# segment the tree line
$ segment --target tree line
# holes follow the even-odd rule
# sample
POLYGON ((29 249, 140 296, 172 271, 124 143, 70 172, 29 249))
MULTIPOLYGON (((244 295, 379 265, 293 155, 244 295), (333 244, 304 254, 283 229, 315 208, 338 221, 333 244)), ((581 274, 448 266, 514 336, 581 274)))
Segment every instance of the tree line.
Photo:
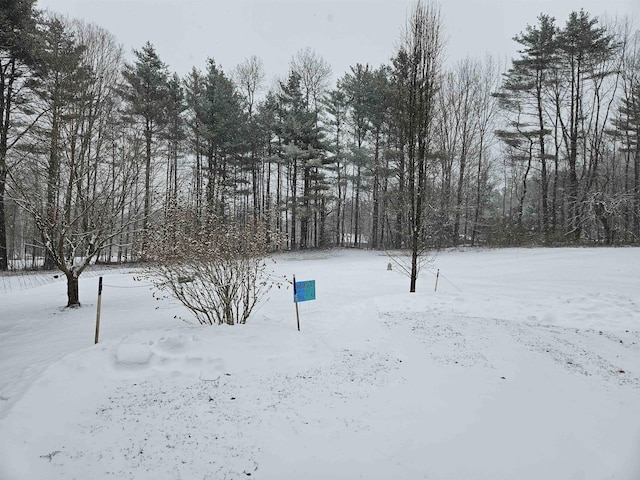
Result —
POLYGON ((70 292, 77 297, 77 277, 90 262, 144 260, 150 255, 152 235, 183 210, 195 225, 214 214, 222 225, 251 224, 266 231, 274 249, 300 249, 345 246, 412 251, 412 291, 419 257, 423 249, 462 245, 576 244, 581 243, 638 244, 640 237, 640 35, 627 20, 602 20, 584 11, 571 13, 562 26, 544 13, 513 38, 520 48, 517 57, 504 66, 490 56, 447 65, 442 20, 437 4, 417 2, 401 31, 398 49, 386 65, 355 64, 334 83, 330 65, 313 49, 301 49, 292 57, 288 73, 267 90, 262 60, 251 56, 226 73, 212 57, 183 77, 171 72, 150 42, 133 52, 133 60, 126 63, 123 48, 112 34, 99 26, 38 10, 34 0, 3 0, 0 21, 0 270, 22 267, 59 268, 69 278, 70 292))

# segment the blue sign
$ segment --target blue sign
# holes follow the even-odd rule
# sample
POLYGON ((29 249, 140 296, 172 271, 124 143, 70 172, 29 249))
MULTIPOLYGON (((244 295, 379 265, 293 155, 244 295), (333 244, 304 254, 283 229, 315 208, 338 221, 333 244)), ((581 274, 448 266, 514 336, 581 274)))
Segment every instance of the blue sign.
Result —
POLYGON ((307 281, 300 281, 294 283, 294 302, 302 302, 316 299, 315 290, 315 280, 311 280, 307 281))

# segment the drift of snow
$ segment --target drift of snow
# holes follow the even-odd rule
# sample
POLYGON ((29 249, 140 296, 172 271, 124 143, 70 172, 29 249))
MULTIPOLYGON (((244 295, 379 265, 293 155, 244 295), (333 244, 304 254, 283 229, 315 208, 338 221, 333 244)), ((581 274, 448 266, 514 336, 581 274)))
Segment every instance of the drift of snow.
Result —
POLYGON ((190 316, 176 301, 155 301, 149 288, 126 269, 86 272, 80 278, 83 309, 63 310, 65 282, 45 276, 0 277, 0 479, 93 479, 329 479, 639 479, 640 470, 640 248, 452 251, 438 254, 429 271, 422 272, 416 294, 408 294, 408 279, 387 268, 388 258, 375 252, 343 251, 280 255, 276 267, 278 274, 316 280, 317 300, 300 304, 301 332, 297 331, 291 289, 274 290, 246 326, 203 327, 178 321, 190 316), (93 345, 98 272, 104 275, 100 343, 93 345), (439 289, 435 293, 435 270, 440 269, 439 289))

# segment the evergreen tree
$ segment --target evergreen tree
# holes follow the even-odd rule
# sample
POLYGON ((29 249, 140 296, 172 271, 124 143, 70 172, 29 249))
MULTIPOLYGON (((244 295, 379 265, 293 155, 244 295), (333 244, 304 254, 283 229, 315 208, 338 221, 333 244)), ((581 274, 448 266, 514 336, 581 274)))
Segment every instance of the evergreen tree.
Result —
POLYGON ((231 212, 236 193, 240 192, 240 182, 246 183, 242 177, 241 162, 242 154, 250 147, 246 139, 247 121, 243 111, 241 98, 237 93, 232 82, 216 64, 213 59, 209 59, 203 86, 200 119, 204 144, 204 155, 207 160, 207 168, 206 177, 207 181, 206 192, 207 206, 211 212, 215 212, 222 218, 228 218, 231 212))
MULTIPOLYGON (((40 53, 43 65, 39 76, 33 79, 31 86, 42 104, 45 122, 38 125, 37 130, 47 143, 46 148, 46 191, 44 211, 40 217, 42 223, 38 226, 44 236, 45 252, 45 269, 52 269, 61 264, 60 249, 65 237, 56 238, 62 229, 60 224, 67 221, 70 196, 63 194, 65 188, 75 188, 77 168, 70 169, 69 185, 64 185, 61 178, 64 168, 65 148, 78 138, 74 134, 74 125, 78 125, 78 115, 84 101, 85 85, 91 81, 89 71, 81 64, 84 47, 78 44, 74 36, 59 18, 53 17, 46 21, 46 29, 42 35, 43 47, 40 53)), ((75 168, 76 154, 74 147, 71 162, 75 168)))
POLYGON ((178 184, 178 174, 179 160, 185 135, 184 114, 187 107, 185 101, 183 87, 178 75, 174 73, 167 83, 167 96, 166 115, 167 127, 164 136, 167 142, 167 167, 166 172, 167 178, 165 190, 166 190, 166 202, 165 207, 174 207, 177 205, 179 189, 178 184))
POLYGON ((187 136, 190 150, 193 155, 195 163, 193 167, 192 182, 192 204, 195 212, 197 212, 196 218, 199 218, 203 212, 204 200, 204 179, 203 168, 204 136, 203 124, 205 103, 204 96, 204 79, 201 71, 194 67, 184 80, 185 99, 187 108, 186 113, 186 118, 187 136))
POLYGON ((540 165, 541 178, 542 230, 545 235, 549 232, 549 193, 548 160, 558 157, 547 154, 547 138, 551 132, 548 122, 549 117, 546 111, 548 107, 547 90, 554 70, 558 68, 558 32, 553 18, 546 15, 539 15, 537 26, 527 26, 527 30, 513 38, 523 47, 520 51, 521 57, 513 61, 513 66, 507 73, 502 88, 502 95, 508 97, 508 101, 503 101, 502 105, 513 112, 518 119, 514 125, 515 129, 527 138, 536 138, 536 156, 540 165))
MULTIPOLYGON (((544 108, 544 90, 548 81, 548 72, 557 67, 558 56, 557 51, 557 29, 554 23, 554 19, 545 15, 540 15, 538 19, 539 23, 538 27, 528 27, 526 32, 515 37, 515 41, 523 45, 522 58, 514 61, 514 70, 518 72, 520 88, 528 90, 533 99, 535 114, 537 120, 536 125, 540 164, 541 170, 542 232, 547 235, 549 225, 548 188, 549 184, 547 164, 548 156, 546 149, 546 137, 550 131, 547 124, 544 108)), ((511 88, 519 88, 512 84, 511 88)))
MULTIPOLYGON (((301 228, 305 233, 300 235, 308 237, 304 241, 306 246, 318 246, 326 242, 326 227, 328 188, 326 167, 333 161, 319 152, 325 148, 319 146, 318 151, 310 156, 309 163, 305 169, 303 202, 305 211, 308 215, 308 221, 306 216, 301 216, 301 228)), ((303 94, 305 109, 314 115, 315 128, 320 132, 322 120, 321 116, 324 96, 329 88, 329 82, 331 75, 331 67, 322 57, 310 48, 297 51, 290 63, 291 71, 296 72, 300 78, 300 87, 303 94)))
POLYGON ((594 151, 589 152, 580 146, 580 140, 595 135, 599 135, 603 132, 588 130, 593 126, 604 125, 600 118, 596 118, 600 113, 600 80, 615 72, 600 70, 612 56, 616 48, 614 40, 604 27, 598 25, 598 20, 582 10, 570 14, 564 29, 560 32, 558 45, 561 56, 561 74, 565 81, 568 105, 558 105, 559 116, 569 169, 568 182, 568 197, 569 211, 568 228, 575 241, 580 240, 583 224, 583 201, 586 197, 592 178, 596 173, 598 152, 594 151), (580 180, 585 176, 587 181, 580 192, 580 180), (596 98, 595 103, 588 103, 591 95, 596 98), (581 161, 584 168, 579 169, 581 161))
POLYGON ((360 243, 361 231, 361 196, 364 184, 364 173, 370 174, 372 167, 370 153, 366 144, 372 127, 369 113, 372 108, 373 92, 373 76, 369 65, 356 64, 342 79, 340 83, 345 92, 349 108, 349 118, 353 134, 354 144, 351 159, 354 165, 353 185, 354 197, 352 221, 353 229, 353 246, 358 247, 360 243))
POLYGON ((269 91, 263 101, 259 103, 257 114, 254 119, 256 131, 256 139, 259 155, 263 163, 263 186, 261 206, 267 230, 268 241, 271 241, 271 232, 282 232, 280 215, 274 215, 281 207, 282 162, 280 160, 281 151, 280 147, 281 142, 276 133, 278 113, 278 103, 277 96, 273 91, 269 91), (273 189, 275 186, 275 199, 273 189))
POLYGON ((388 181, 390 174, 388 167, 382 164, 382 146, 383 130, 388 120, 389 112, 390 88, 389 69, 383 66, 373 71, 371 80, 370 103, 368 113, 373 139, 372 192, 372 222, 370 246, 377 249, 384 242, 384 231, 381 227, 386 212, 387 190, 388 181))
POLYGON ((134 50, 135 62, 125 66, 123 73, 125 84, 123 95, 128 105, 128 112, 141 126, 144 134, 145 144, 144 158, 145 162, 144 185, 144 215, 142 227, 144 237, 142 244, 144 258, 144 248, 146 233, 151 213, 152 193, 152 175, 154 148, 160 140, 160 134, 166 126, 166 101, 168 93, 168 70, 166 65, 161 61, 152 44, 148 42, 139 50, 134 50))
MULTIPOLYGON (((25 78, 30 70, 39 63, 37 49, 35 0, 2 0, 0 11, 0 153, 0 271, 8 270, 8 255, 7 242, 5 196, 9 166, 8 153, 25 131, 16 132, 16 122, 14 118, 16 111, 16 97, 24 85, 25 78)), ((32 124, 27 124, 27 129, 32 124)))
POLYGON ((296 72, 291 70, 287 82, 280 82, 280 91, 277 96, 278 102, 278 123, 275 131, 282 140, 284 148, 283 152, 287 162, 289 185, 289 204, 291 220, 289 242, 292 249, 304 249, 308 247, 309 233, 309 222, 311 217, 310 202, 312 179, 312 169, 318 166, 318 160, 321 156, 321 140, 320 131, 316 123, 316 113, 308 110, 305 96, 301 87, 301 76, 296 72), (299 180, 302 180, 302 193, 300 187, 299 180), (298 229, 300 233, 298 238, 298 229))
POLYGON ((346 173, 346 157, 344 145, 343 145, 346 132, 346 125, 348 106, 346 94, 339 81, 337 88, 330 91, 325 100, 325 104, 327 112, 330 116, 328 126, 333 137, 328 148, 329 152, 333 155, 333 160, 331 170, 335 176, 335 225, 334 229, 335 233, 335 245, 344 246, 345 232, 345 213, 347 182, 346 173))
POLYGON ((358 246, 362 230, 361 226, 363 218, 361 196, 364 191, 371 194, 372 211, 366 212, 366 216, 371 218, 371 232, 369 245, 375 249, 378 245, 380 214, 380 190, 383 170, 380 164, 382 131, 387 119, 389 88, 388 70, 384 67, 374 70, 367 65, 356 64, 341 80, 340 84, 349 107, 347 119, 352 129, 354 148, 351 156, 355 171, 353 177, 354 203, 353 208, 354 246, 358 246))
POLYGON ((636 242, 640 239, 640 85, 639 78, 635 78, 631 75, 627 81, 628 85, 628 94, 626 98, 623 98, 619 107, 619 118, 613 123, 616 128, 615 135, 621 137, 623 144, 622 152, 627 156, 629 168, 633 170, 631 185, 631 201, 630 230, 636 242))

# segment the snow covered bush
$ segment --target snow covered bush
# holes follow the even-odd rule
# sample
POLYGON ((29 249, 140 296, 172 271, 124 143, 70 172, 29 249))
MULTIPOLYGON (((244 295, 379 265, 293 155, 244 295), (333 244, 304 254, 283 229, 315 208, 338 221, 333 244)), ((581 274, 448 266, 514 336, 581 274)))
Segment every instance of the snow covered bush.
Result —
POLYGON ((223 220, 215 215, 197 218, 188 211, 177 209, 168 215, 164 226, 150 235, 149 254, 151 261, 146 277, 160 290, 167 291, 180 301, 203 325, 226 324, 230 325, 246 323, 253 309, 274 285, 279 285, 278 279, 272 275, 267 265, 270 241, 266 227, 262 224, 242 224, 223 220))

